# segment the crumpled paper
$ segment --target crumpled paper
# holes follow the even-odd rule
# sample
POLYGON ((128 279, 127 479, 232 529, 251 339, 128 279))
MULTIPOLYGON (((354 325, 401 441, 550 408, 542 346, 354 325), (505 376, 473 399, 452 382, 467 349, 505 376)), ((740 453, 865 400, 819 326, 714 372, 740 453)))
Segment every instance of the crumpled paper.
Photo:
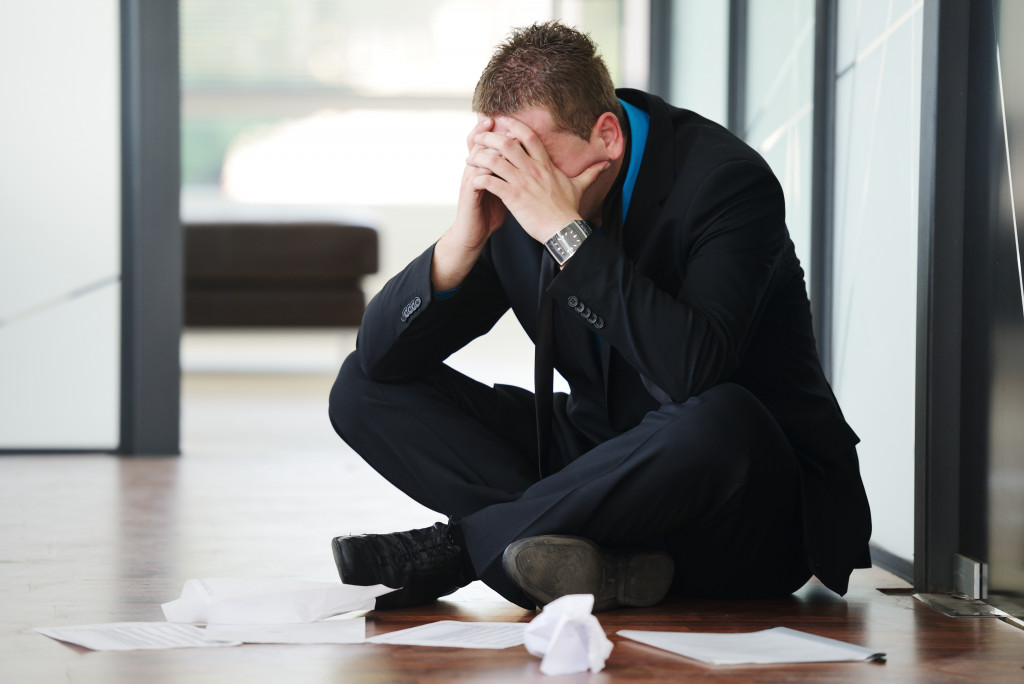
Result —
POLYGON ((366 586, 354 586, 333 582, 323 582, 270 578, 208 578, 186 580, 179 599, 161 605, 168 622, 212 624, 260 625, 313 622, 354 610, 373 610, 377 597, 395 590, 382 585, 366 586))
POLYGON ((595 597, 591 594, 565 595, 548 604, 539 615, 530 622, 525 631, 525 646, 532 655, 542 658, 540 669, 542 673, 549 675, 569 674, 590 671, 596 673, 602 670, 614 646, 606 636, 598 620, 592 613, 595 597))

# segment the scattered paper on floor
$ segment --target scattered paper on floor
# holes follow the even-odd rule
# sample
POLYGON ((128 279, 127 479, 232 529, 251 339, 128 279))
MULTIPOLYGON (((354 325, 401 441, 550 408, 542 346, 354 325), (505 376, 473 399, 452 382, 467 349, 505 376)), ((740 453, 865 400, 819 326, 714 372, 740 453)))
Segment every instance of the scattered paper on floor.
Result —
POLYGON ((365 617, 346 619, 336 619, 306 623, 266 625, 210 625, 204 630, 207 638, 235 641, 250 644, 340 644, 361 643, 365 642, 365 617))
POLYGON ((873 661, 884 660, 884 653, 839 641, 783 627, 749 633, 701 633, 622 630, 617 633, 621 636, 693 659, 720 665, 858 661, 873 661))
POLYGON ((516 623, 444 621, 439 621, 424 625, 367 638, 368 643, 464 648, 502 649, 523 644, 526 624, 516 623))
POLYGON ((98 624, 44 628, 36 628, 35 631, 57 640, 77 645, 96 651, 163 649, 190 647, 219 647, 240 645, 241 641, 220 641, 210 639, 203 630, 191 625, 157 622, 123 622, 119 623, 98 624))
POLYGON ((376 597, 394 590, 383 585, 365 586, 353 586, 340 583, 268 578, 209 578, 186 580, 179 599, 163 604, 163 611, 167 621, 183 623, 257 625, 313 622, 351 611, 374 609, 376 597))

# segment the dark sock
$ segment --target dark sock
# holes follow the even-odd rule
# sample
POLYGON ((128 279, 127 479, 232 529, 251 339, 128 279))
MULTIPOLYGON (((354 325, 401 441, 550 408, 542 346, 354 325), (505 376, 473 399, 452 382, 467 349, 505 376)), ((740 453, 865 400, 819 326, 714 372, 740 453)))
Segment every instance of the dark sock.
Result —
POLYGON ((463 531, 459 520, 454 518, 450 518, 447 524, 447 532, 452 540, 461 550, 461 563, 463 576, 471 581, 479 579, 477 575, 467 548, 463 531))

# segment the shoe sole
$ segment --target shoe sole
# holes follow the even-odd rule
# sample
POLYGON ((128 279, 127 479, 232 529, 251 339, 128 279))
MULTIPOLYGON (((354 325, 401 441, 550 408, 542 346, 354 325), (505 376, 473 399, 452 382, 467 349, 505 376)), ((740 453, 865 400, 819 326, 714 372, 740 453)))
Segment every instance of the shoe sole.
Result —
POLYGON ((620 551, 604 549, 587 538, 561 535, 547 535, 523 539, 510 544, 504 552, 502 561, 505 572, 514 583, 541 606, 567 594, 593 594, 595 598, 594 612, 621 607, 647 607, 660 602, 668 592, 674 576, 674 563, 670 555, 664 552, 627 550, 620 551))

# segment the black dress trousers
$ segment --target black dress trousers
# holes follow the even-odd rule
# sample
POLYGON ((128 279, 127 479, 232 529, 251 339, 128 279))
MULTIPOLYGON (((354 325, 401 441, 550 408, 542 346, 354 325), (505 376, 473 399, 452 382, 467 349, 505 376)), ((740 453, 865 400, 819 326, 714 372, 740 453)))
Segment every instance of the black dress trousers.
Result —
POLYGON ((798 468, 793 451, 774 419, 755 397, 737 384, 721 384, 681 404, 667 403, 648 413, 636 427, 595 445, 573 431, 564 414, 565 396, 556 397, 552 444, 542 479, 538 470, 534 395, 525 389, 500 385, 489 387, 444 366, 425 379, 405 384, 378 383, 367 378, 353 353, 343 365, 330 396, 330 417, 336 432, 380 474, 419 503, 459 523, 478 577, 509 600, 525 607, 533 604, 504 576, 500 557, 509 543, 525 537, 547 534, 580 535, 609 547, 647 547, 668 550, 676 561, 673 593, 698 597, 758 597, 786 595, 796 590, 811 576, 804 559, 798 468))

